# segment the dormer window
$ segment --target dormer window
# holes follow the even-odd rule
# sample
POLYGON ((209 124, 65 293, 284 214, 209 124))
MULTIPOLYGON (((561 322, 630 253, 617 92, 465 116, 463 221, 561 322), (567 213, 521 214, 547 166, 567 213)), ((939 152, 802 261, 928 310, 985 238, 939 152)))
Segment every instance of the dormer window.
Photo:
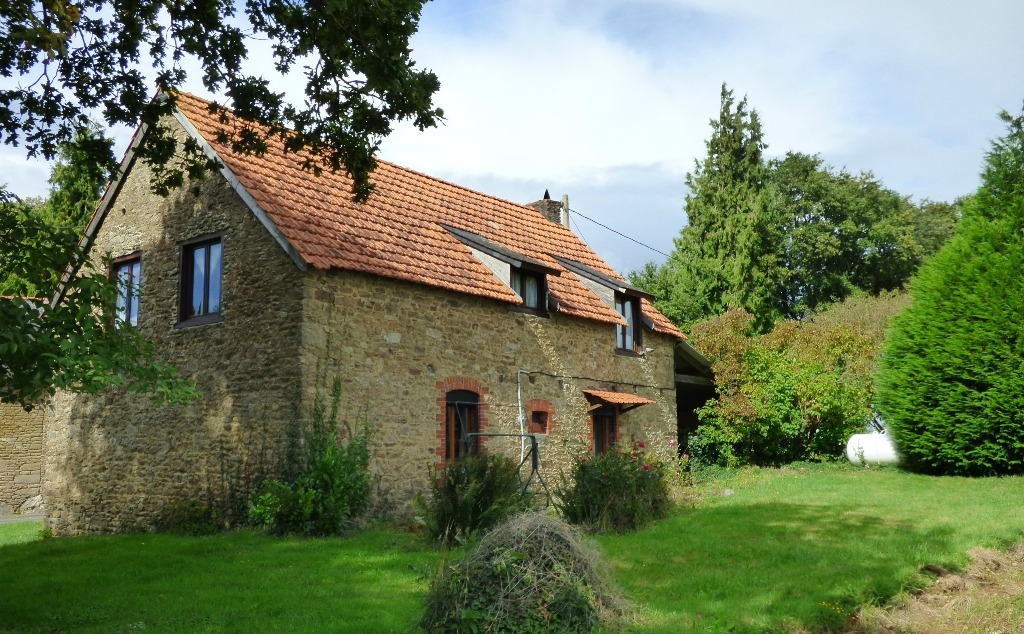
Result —
POLYGON ((642 345, 642 329, 637 327, 641 323, 640 298, 628 296, 620 293, 616 293, 615 300, 615 306, 616 310, 626 323, 625 325, 616 325, 616 331, 617 349, 632 352, 637 351, 642 345))
POLYGON ((540 311, 545 311, 546 286, 543 273, 512 267, 511 272, 511 287, 522 299, 524 308, 540 311))
POLYGON ((653 295, 642 290, 606 273, 577 262, 555 257, 557 261, 578 277, 580 281, 621 318, 625 324, 615 324, 615 351, 620 354, 637 355, 643 351, 643 326, 652 327, 651 322, 645 323, 642 307, 642 299, 653 300, 653 295))
POLYGON ((441 225, 454 237, 465 245, 476 259, 490 270, 496 278, 508 286, 520 299, 520 303, 513 304, 510 309, 529 313, 543 317, 547 317, 548 303, 547 275, 560 275, 561 270, 544 262, 530 257, 474 233, 446 225, 441 225))

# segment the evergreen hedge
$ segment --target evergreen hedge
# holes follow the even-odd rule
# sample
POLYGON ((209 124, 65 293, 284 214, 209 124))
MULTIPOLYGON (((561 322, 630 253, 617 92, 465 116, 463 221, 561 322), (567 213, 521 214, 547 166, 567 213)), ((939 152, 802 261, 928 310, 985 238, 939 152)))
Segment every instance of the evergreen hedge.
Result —
POLYGON ((878 405, 891 430, 906 467, 924 473, 980 476, 1024 473, 1024 114, 1015 118, 1004 112, 1002 117, 1010 129, 1007 136, 993 143, 987 157, 980 190, 967 204, 957 233, 918 273, 911 285, 911 305, 893 321, 878 378, 878 405))

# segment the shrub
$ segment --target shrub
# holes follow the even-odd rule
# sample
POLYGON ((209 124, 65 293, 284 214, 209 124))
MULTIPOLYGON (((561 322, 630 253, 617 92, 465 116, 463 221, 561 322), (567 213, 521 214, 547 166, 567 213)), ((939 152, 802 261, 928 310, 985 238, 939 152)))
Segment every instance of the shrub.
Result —
POLYGON ((254 524, 274 534, 298 534, 315 536, 338 535, 349 529, 354 520, 362 516, 370 507, 372 490, 369 463, 371 458, 370 441, 371 429, 367 424, 357 436, 346 426, 347 444, 341 441, 341 428, 337 420, 341 383, 335 379, 329 415, 320 394, 315 398, 312 419, 303 439, 292 452, 285 478, 265 481, 250 507, 250 516, 254 524))
POLYGON ((545 514, 533 513, 512 518, 485 536, 475 548, 456 563, 444 565, 430 586, 427 605, 421 624, 427 632, 590 632, 601 627, 612 627, 625 611, 625 606, 603 566, 598 552, 562 521, 545 514))
POLYGON ((274 480, 265 481, 251 508, 251 517, 256 524, 274 534, 337 535, 349 529, 353 520, 361 516, 368 510, 371 500, 371 483, 369 469, 370 452, 367 429, 363 434, 349 439, 347 444, 335 443, 329 444, 311 458, 308 469, 293 482, 274 480))
POLYGON ((752 316, 738 308, 692 329, 694 344, 712 360, 719 397, 697 411, 702 425, 690 436, 687 451, 696 462, 730 467, 747 464, 771 466, 802 460, 840 460, 849 436, 865 429, 874 393, 872 375, 881 347, 877 323, 897 312, 904 302, 899 294, 890 294, 876 298, 853 298, 803 322, 785 321, 763 336, 751 332, 752 316), (876 305, 877 319, 864 325, 852 318, 865 312, 865 305, 876 305))
POLYGON ((669 505, 668 468, 660 458, 643 452, 644 443, 637 443, 627 452, 616 449, 597 456, 585 456, 575 461, 570 478, 563 477, 557 489, 555 506, 564 519, 572 524, 585 525, 598 532, 625 532, 634 530, 653 520, 666 517, 669 505))
POLYGON ((494 526, 510 517, 531 507, 533 502, 532 496, 524 487, 519 475, 519 464, 499 454, 481 454, 462 457, 446 465, 442 471, 432 474, 429 497, 418 496, 415 502, 420 518, 431 536, 445 544, 465 539, 494 526))
POLYGON ((1024 364, 1024 275, 1024 114, 1015 118, 1003 112, 1010 133, 992 144, 977 194, 965 205, 963 218, 953 238, 919 272, 911 284, 911 305, 892 325, 879 377, 879 409, 888 423, 906 468, 933 474, 988 475, 1024 473, 1024 364))

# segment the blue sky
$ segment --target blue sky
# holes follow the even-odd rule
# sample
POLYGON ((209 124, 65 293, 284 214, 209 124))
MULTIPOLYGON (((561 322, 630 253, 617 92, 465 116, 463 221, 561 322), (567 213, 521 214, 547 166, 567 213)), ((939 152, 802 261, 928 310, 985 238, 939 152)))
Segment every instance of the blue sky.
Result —
MULTIPOLYGON (((1024 3, 1017 0, 977 0, 970 3, 941 0, 862 0, 856 3, 827 0, 637 0, 436 0, 427 4, 412 45, 418 65, 435 70, 443 85, 436 99, 448 119, 441 128, 422 132, 403 125, 383 144, 382 158, 510 200, 530 203, 549 189, 554 198, 568 193, 572 208, 666 253, 685 222, 683 177, 703 155, 709 120, 718 114, 720 85, 725 82, 760 112, 770 157, 791 150, 821 154, 827 163, 854 171, 871 170, 888 186, 915 199, 951 200, 976 188, 982 159, 990 140, 1003 134, 998 111, 1020 112, 1024 99, 1024 3)), ((623 272, 663 258, 580 217, 573 228, 614 266, 623 272)), ((13 190, 24 196, 45 193, 46 164, 26 164, 20 151, 2 148, 0 166, 13 190)), ((276 87, 300 98, 301 80, 282 79, 276 87)), ((117 131, 122 150, 129 131, 117 131)))

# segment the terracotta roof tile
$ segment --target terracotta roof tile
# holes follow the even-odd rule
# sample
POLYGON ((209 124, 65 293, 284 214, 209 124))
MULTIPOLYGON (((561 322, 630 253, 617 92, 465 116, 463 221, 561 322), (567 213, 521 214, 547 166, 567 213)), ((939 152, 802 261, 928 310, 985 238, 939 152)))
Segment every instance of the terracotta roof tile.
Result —
MULTIPOLYGON (((190 121, 306 263, 318 269, 336 268, 359 271, 509 302, 520 302, 514 292, 492 274, 463 244, 440 225, 445 224, 471 232, 562 271, 561 275, 549 277, 549 291, 564 314, 611 323, 623 323, 621 317, 554 259, 553 255, 578 262, 618 279, 623 279, 569 229, 549 221, 534 209, 473 191, 381 160, 372 175, 375 189, 367 203, 357 203, 352 200, 350 178, 343 172, 324 171, 319 177, 301 168, 304 155, 287 153, 280 139, 268 136, 268 151, 260 156, 238 154, 216 139, 219 132, 239 123, 230 113, 222 124, 220 115, 210 113, 211 102, 186 93, 176 93, 177 108, 190 121)), ((642 310, 658 330, 681 338, 683 334, 645 300, 642 310)))
POLYGON ((584 394, 602 401, 609 404, 626 405, 641 405, 654 403, 655 401, 635 394, 629 393, 605 391, 593 390, 583 390, 584 394))

